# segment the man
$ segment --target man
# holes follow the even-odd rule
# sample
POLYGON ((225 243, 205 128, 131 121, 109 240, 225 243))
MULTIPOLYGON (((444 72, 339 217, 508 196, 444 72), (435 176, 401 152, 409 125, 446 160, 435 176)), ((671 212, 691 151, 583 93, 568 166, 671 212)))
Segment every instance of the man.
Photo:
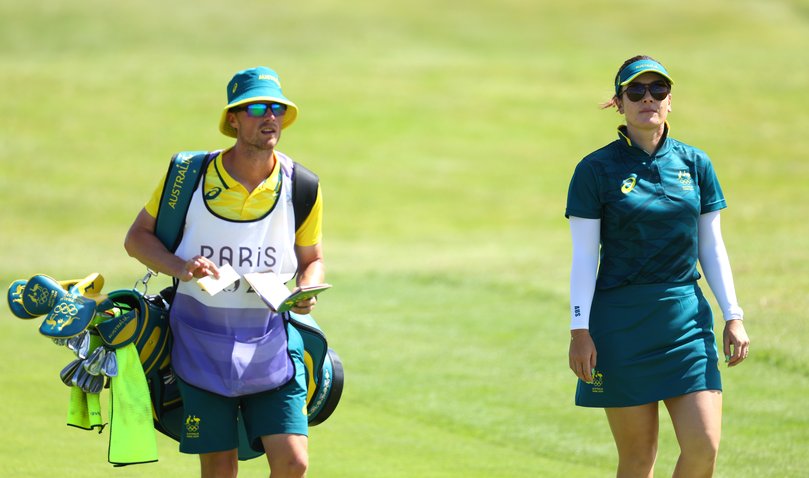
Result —
MULTIPOLYGON (((193 281, 209 275, 219 278, 219 267, 229 263, 239 274, 273 271, 284 283, 297 274, 297 285, 322 284, 326 273, 321 245, 322 199, 319 184, 313 209, 296 231, 291 196, 293 161, 276 150, 282 130, 294 122, 299 108, 283 95, 278 75, 267 67, 257 67, 237 72, 227 86, 228 102, 221 115, 219 131, 237 140, 231 148, 215 153, 204 167, 205 173, 189 205, 182 240, 174 253, 168 250, 154 234, 164 178, 130 228, 124 244, 128 253, 151 269, 177 278, 178 285, 171 311, 171 326, 173 335, 172 364, 179 379, 186 423, 179 450, 200 455, 202 477, 236 477, 238 469, 238 413, 242 415, 252 449, 266 452, 272 477, 304 477, 308 465, 306 401, 302 341, 299 334, 259 299, 243 279, 211 297, 193 281)), ((307 315, 316 304, 316 297, 297 303, 294 312, 307 315)))

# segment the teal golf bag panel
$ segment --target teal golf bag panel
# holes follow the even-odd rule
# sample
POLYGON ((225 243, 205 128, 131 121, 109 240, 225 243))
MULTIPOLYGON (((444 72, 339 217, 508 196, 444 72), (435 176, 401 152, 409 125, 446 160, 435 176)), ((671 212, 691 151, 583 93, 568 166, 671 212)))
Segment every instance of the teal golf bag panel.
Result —
POLYGON ((328 347, 328 343, 324 334, 311 315, 301 315, 289 312, 289 322, 301 334, 304 344, 304 362, 306 370, 308 422, 310 426, 318 425, 327 419, 335 409, 341 397, 343 385, 343 369, 341 360, 334 350, 328 347))

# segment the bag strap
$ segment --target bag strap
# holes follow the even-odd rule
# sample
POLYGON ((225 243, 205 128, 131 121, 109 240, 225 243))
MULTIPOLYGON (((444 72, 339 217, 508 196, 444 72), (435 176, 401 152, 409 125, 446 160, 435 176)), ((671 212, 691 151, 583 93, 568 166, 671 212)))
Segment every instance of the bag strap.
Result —
POLYGON ((299 163, 295 162, 292 175, 292 197, 293 209, 295 216, 295 230, 297 231, 309 215, 317 198, 319 179, 317 175, 299 163))
POLYGON ((166 247, 172 252, 176 250, 181 240, 186 216, 192 197, 203 175, 204 169, 213 153, 202 151, 187 151, 177 153, 172 156, 161 195, 160 202, 156 219, 155 234, 166 247))
MULTIPOLYGON (((218 151, 210 152, 198 151, 177 152, 171 159, 162 192, 155 225, 155 234, 166 247, 172 252, 176 250, 182 238, 186 215, 194 192, 197 188, 209 161, 218 151)), ((292 174, 292 199, 295 218, 295 229, 298 230, 310 213, 317 198, 319 179, 317 175, 295 161, 292 174)))

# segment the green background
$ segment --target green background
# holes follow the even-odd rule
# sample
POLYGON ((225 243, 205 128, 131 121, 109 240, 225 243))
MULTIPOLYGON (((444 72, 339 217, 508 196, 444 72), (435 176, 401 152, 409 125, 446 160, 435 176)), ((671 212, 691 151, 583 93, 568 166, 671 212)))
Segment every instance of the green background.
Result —
MULTIPOLYGON (((809 0, 575 1, 482 0, 338 1, 202 1, 0 0, 0 284, 42 272, 64 280, 101 271, 110 290, 131 287, 146 271, 122 249, 124 235, 176 151, 223 148, 232 144, 216 130, 228 79, 239 69, 266 64, 281 73, 285 93, 302 108, 297 124, 285 131, 279 149, 319 173, 325 189, 325 247, 331 290, 324 294, 315 315, 346 367, 346 391, 334 416, 310 432, 311 477, 614 477, 615 451, 603 412, 573 407, 574 377, 567 367, 570 238, 563 214, 568 180, 579 158, 613 139, 621 116, 597 106, 611 97, 611 81, 620 63, 634 54, 650 54, 663 62, 674 77, 672 136, 709 152, 729 202, 722 225, 751 342, 751 357, 740 367, 723 370, 725 389, 724 427, 716 477, 801 477, 809 467, 809 355, 806 313, 809 308, 809 227, 804 215, 809 176, 809 61, 809 0)), ((57 376, 72 355, 37 334, 38 321, 18 321, 5 307, 0 308, 0 408, 6 417, 0 440, 1 476, 195 476, 197 457, 178 454, 175 443, 160 435, 158 463, 113 470, 106 460, 108 430, 99 435, 65 426, 68 392, 57 376)), ((663 407, 657 475, 670 476, 679 450, 663 407)), ((266 460, 242 462, 243 476, 266 476, 266 460)), ((150 291, 168 283, 161 275, 150 291)))

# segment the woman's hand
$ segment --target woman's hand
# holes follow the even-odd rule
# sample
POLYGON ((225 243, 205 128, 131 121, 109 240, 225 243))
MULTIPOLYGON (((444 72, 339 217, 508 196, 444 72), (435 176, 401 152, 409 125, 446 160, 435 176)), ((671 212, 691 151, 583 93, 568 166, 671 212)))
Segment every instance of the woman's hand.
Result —
POLYGON ((595 346, 588 329, 575 329, 571 331, 571 340, 569 348, 569 365, 571 369, 577 377, 587 383, 592 382, 593 378, 592 374, 595 367, 597 354, 595 346))
POLYGON ((749 351, 749 347, 750 341, 747 334, 742 320, 735 319, 726 321, 723 333, 723 347, 726 361, 729 367, 731 367, 739 364, 747 358, 749 351))

